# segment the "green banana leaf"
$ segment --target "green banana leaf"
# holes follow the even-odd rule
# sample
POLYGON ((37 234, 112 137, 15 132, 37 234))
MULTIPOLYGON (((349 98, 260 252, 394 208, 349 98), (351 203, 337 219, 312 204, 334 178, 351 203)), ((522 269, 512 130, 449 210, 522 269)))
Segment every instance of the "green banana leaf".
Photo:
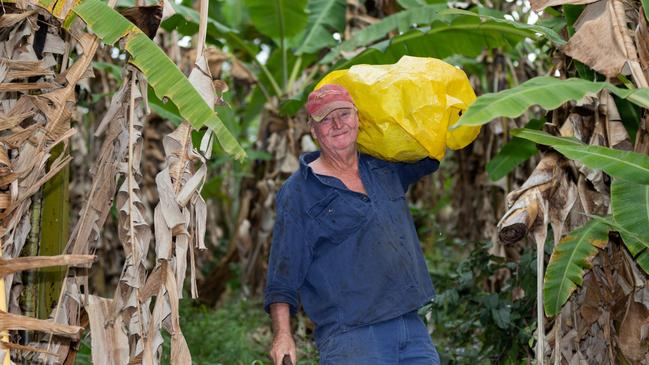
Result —
POLYGON ((238 0, 223 0, 221 4, 220 11, 222 15, 223 19, 228 25, 232 27, 239 28, 243 23, 248 15, 245 10, 245 7, 242 1, 238 0))
POLYGON ((225 152, 240 160, 245 158, 245 153, 237 141, 225 127, 219 117, 205 102, 201 96, 177 67, 156 44, 148 38, 142 31, 127 20, 120 14, 99 0, 84 0, 73 8, 73 13, 78 15, 96 35, 106 43, 113 45, 120 39, 124 39, 125 49, 131 56, 130 62, 138 68, 145 76, 158 97, 162 100, 166 98, 174 103, 182 117, 194 127, 199 128, 206 126, 212 129, 225 152))
MULTIPOLYGON (((261 50, 259 46, 250 41, 244 39, 237 30, 228 28, 224 25, 219 23, 212 18, 208 18, 207 39, 208 43, 221 46, 224 39, 231 53, 238 53, 235 51, 240 51, 247 56, 248 62, 257 64, 261 72, 259 76, 267 90, 276 96, 281 96, 283 93, 273 74, 266 65, 257 58, 257 56, 261 50)), ((174 9, 178 12, 160 24, 165 30, 170 31, 175 30, 184 35, 189 36, 193 36, 198 32, 199 14, 196 10, 192 9, 181 4, 174 4, 174 9)), ((227 5, 234 7, 241 6, 241 4, 236 5, 227 5)), ((279 75, 282 71, 278 71, 275 75, 279 75)), ((243 10, 234 10, 234 12, 243 10)))
MULTIPOLYGON (((283 57, 281 48, 275 48, 270 53, 264 65, 268 72, 262 72, 257 75, 260 83, 269 90, 274 91, 273 83, 276 83, 273 76, 281 75, 284 63, 288 69, 293 69, 298 66, 301 72, 305 66, 313 62, 317 58, 317 54, 304 54, 300 56, 296 55, 292 52, 288 52, 285 59, 283 57)), ((280 89, 280 93, 276 93, 276 96, 283 96, 280 89)))
POLYGON ((161 117, 170 121, 172 125, 178 126, 183 122, 183 118, 180 115, 176 107, 173 103, 166 103, 159 99, 150 85, 147 85, 148 91, 147 90, 148 102, 151 110, 161 117))
MULTIPOLYGON (((235 51, 240 51, 247 56, 248 62, 257 64, 261 72, 259 76, 264 80, 263 82, 269 92, 280 97, 283 93, 273 74, 263 62, 260 62, 257 56, 261 50, 259 46, 250 41, 243 39, 241 35, 237 30, 228 28, 224 25, 219 23, 212 18, 208 18, 207 38, 207 42, 222 47, 223 40, 227 42, 227 47, 231 49, 230 53, 238 53, 235 51)), ((163 22, 160 26, 169 32, 175 30, 184 35, 189 36, 193 36, 198 32, 199 14, 196 10, 185 6, 181 4, 173 4, 174 9, 178 12, 163 22)), ((236 7, 241 6, 241 4, 227 6, 236 7)), ((233 12, 243 11, 234 9, 233 12)), ((274 75, 279 75, 279 72, 274 75)))
POLYGON ((591 260, 601 248, 605 247, 608 242, 609 226, 597 220, 591 220, 583 226, 573 231, 564 237, 554 249, 547 267, 544 279, 543 297, 545 314, 549 317, 556 315, 578 285, 582 284, 585 271, 591 267, 591 260))
MULTIPOLYGON (((208 18, 207 37, 208 43, 220 45, 223 38, 229 42, 228 45, 238 50, 244 51, 250 58, 253 62, 257 60, 256 56, 260 51, 260 47, 251 42, 243 40, 237 30, 227 27, 210 17, 208 18)), ((198 32, 200 15, 198 11, 181 4, 171 3, 176 13, 161 23, 161 27, 168 31, 176 30, 183 35, 192 36, 198 32)))
POLYGON ((296 54, 313 53, 325 47, 329 47, 336 44, 335 40, 332 33, 335 32, 344 33, 346 22, 345 18, 346 14, 346 0, 310 0, 308 6, 309 15, 308 20, 307 30, 304 37, 301 41, 301 46, 296 50, 296 54))
POLYGON ((645 250, 637 256, 635 258, 636 262, 645 272, 649 273, 649 250, 645 250))
POLYGON ((604 218, 595 216, 591 216, 592 220, 597 220, 609 226, 613 230, 619 232, 622 236, 626 245, 630 252, 640 252, 635 257, 636 262, 644 271, 649 273, 649 244, 646 236, 640 237, 633 232, 629 231, 624 227, 618 223, 612 218, 604 218))
POLYGON ((402 8, 407 9, 415 7, 418 7, 426 5, 426 2, 423 0, 397 0, 398 3, 402 8))
POLYGON ((534 78, 516 87, 496 93, 484 94, 477 99, 453 126, 454 129, 461 125, 480 125, 485 124, 498 117, 517 117, 524 113, 528 108, 534 105, 539 105, 547 110, 555 109, 564 103, 571 100, 579 100, 588 95, 594 94, 605 88, 616 95, 644 108, 649 108, 649 88, 636 89, 632 90, 619 88, 605 82, 592 82, 584 79, 574 78, 563 80, 552 77, 544 76, 534 78))
MULTIPOLYGON (((170 3, 176 13, 164 21, 162 25, 167 30, 167 24, 174 24, 182 20, 192 23, 196 25, 196 33, 198 30, 198 25, 200 20, 200 16, 199 12, 191 8, 178 4, 174 1, 170 1, 170 3)), ((215 37, 221 36, 227 33, 236 32, 236 30, 225 25, 217 21, 210 17, 208 17, 207 30, 208 35, 215 37)))
POLYGON ((322 64, 330 63, 343 52, 351 52, 360 47, 368 46, 379 40, 385 39, 386 35, 392 31, 397 31, 403 33, 411 29, 415 25, 422 24, 427 24, 435 20, 439 17, 439 12, 448 8, 446 4, 437 4, 428 6, 420 6, 415 8, 411 8, 386 17, 375 23, 361 29, 353 34, 351 38, 343 42, 328 53, 321 61, 322 64))
POLYGON ((614 179, 611 188, 611 203, 615 224, 614 228, 619 231, 626 245, 633 256, 638 258, 638 262, 645 272, 649 273, 649 266, 647 260, 649 253, 649 185, 643 185, 630 182, 620 179, 614 179))
POLYGON ((347 68, 355 64, 380 64, 395 63, 402 55, 443 58, 454 55, 478 56, 485 48, 510 47, 515 45, 525 38, 537 39, 542 35, 559 45, 566 43, 559 35, 551 29, 536 25, 530 25, 457 9, 449 9, 439 5, 430 5, 417 8, 412 8, 387 17, 377 23, 365 28, 337 47, 324 57, 321 63, 328 63, 334 60, 343 52, 351 52, 360 47, 370 47, 359 55, 337 66, 338 69, 347 68), (396 30, 403 34, 373 45, 378 40, 384 39, 387 33, 396 30), (415 25, 422 27, 407 31, 415 25))
POLYGON ((611 176, 623 179, 640 184, 649 185, 649 156, 633 152, 617 150, 599 146, 587 145, 574 138, 568 137, 556 137, 541 131, 525 129, 513 129, 511 135, 521 138, 527 139, 536 143, 550 146, 568 158, 580 161, 590 168, 602 170, 611 176))
POLYGON ((643 113, 643 109, 625 99, 614 96, 614 101, 617 108, 623 124, 629 135, 631 141, 635 141, 636 139, 637 132, 640 126, 641 120, 643 113))
POLYGON ((253 25, 263 34, 274 40, 281 40, 289 38, 298 34, 306 27, 308 20, 308 16, 306 10, 307 0, 245 0, 244 2, 249 12, 251 19, 253 25))
MULTIPOLYGON (((222 39, 227 40, 229 45, 245 52, 253 62, 257 61, 256 56, 260 51, 260 48, 252 42, 245 41, 239 36, 239 32, 235 29, 229 28, 208 16, 207 33, 207 43, 214 44, 221 47, 222 39)), ((171 3, 176 13, 161 23, 161 28, 170 32, 174 30, 185 36, 193 36, 199 31, 199 12, 181 4, 171 3)))
MULTIPOLYGON (((506 143, 498 153, 487 163, 486 167, 489 177, 492 181, 496 181, 505 176, 517 166, 537 153, 536 145, 531 141, 517 137, 513 137, 510 141, 506 143)), ((526 128, 537 130, 543 126, 544 121, 539 119, 534 119, 527 124, 526 128)))
MULTIPOLYGON (((208 16, 207 27, 207 42, 211 44, 221 45, 221 38, 230 41, 230 45, 234 45, 238 49, 242 50, 253 59, 260 52, 260 48, 252 42, 247 42, 240 38, 238 30, 230 28, 208 16)), ((186 36, 193 36, 199 31, 199 12, 186 6, 171 2, 176 13, 161 23, 160 27, 169 32, 174 31, 186 36)))

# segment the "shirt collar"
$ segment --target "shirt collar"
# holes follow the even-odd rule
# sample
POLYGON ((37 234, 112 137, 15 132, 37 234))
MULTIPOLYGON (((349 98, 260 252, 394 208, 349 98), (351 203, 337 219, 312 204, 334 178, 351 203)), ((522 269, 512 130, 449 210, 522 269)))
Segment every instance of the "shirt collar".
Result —
POLYGON ((320 151, 312 151, 314 152, 310 152, 304 153, 302 154, 299 159, 300 167, 299 167, 301 175, 302 175, 304 179, 306 179, 308 175, 309 172, 313 170, 311 168, 308 164, 312 162, 320 156, 320 151))
MULTIPOLYGON (((320 151, 314 151, 312 152, 307 152, 300 155, 299 160, 300 167, 299 168, 300 172, 304 179, 306 179, 308 175, 312 170, 309 164, 315 160, 320 156, 320 151)), ((375 161, 379 161, 372 158, 368 158, 368 156, 363 153, 359 153, 359 167, 363 166, 362 165, 366 160, 371 167, 375 167, 375 161)))

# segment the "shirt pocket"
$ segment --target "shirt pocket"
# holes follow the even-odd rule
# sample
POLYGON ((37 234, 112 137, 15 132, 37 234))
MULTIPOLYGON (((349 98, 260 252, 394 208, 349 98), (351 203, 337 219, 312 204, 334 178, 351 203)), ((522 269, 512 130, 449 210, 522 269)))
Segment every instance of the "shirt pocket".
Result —
POLYGON ((337 192, 333 192, 321 200, 313 204, 308 210, 309 216, 313 218, 316 224, 315 231, 321 234, 317 235, 337 245, 343 242, 353 233, 359 229, 366 218, 365 214, 354 204, 352 196, 346 198, 337 192))

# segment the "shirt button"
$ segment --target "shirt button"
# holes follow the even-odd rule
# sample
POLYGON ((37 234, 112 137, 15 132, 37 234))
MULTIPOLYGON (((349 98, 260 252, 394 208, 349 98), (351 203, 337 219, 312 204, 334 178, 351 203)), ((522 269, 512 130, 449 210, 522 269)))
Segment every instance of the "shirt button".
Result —
POLYGON ((367 196, 363 196, 362 199, 363 201, 367 202, 369 200, 367 196))

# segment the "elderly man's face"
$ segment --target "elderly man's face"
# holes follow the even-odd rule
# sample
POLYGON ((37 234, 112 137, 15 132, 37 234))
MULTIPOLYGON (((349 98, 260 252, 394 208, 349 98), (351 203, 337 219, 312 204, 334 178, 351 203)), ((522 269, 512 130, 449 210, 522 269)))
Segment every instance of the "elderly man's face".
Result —
POLYGON ((358 131, 358 118, 356 110, 352 108, 343 108, 335 110, 330 113, 320 122, 311 122, 311 131, 318 141, 321 147, 325 150, 342 151, 349 148, 355 147, 358 131))

